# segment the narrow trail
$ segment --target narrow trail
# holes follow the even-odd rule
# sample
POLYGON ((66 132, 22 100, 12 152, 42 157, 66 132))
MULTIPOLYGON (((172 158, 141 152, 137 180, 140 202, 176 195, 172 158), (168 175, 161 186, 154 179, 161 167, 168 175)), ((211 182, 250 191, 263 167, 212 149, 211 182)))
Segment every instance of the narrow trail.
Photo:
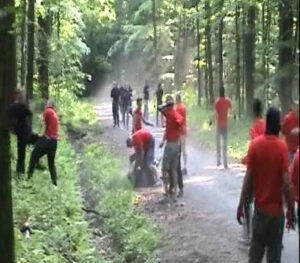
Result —
MULTIPOLYGON (((242 228, 236 223, 235 214, 245 169, 242 165, 232 162, 229 166, 229 170, 216 169, 214 153, 200 147, 192 138, 193 131, 191 131, 187 142, 188 164, 188 175, 184 177, 184 197, 179 199, 175 208, 159 202, 163 192, 161 187, 138 189, 137 191, 140 196, 140 203, 144 210, 157 222, 162 226, 162 240, 158 250, 158 262, 183 263, 196 262, 219 263, 247 263, 248 247, 239 242, 241 236, 242 228)), ((125 140, 131 134, 126 130, 121 128, 112 128, 111 104, 107 102, 97 102, 95 108, 98 118, 104 128, 106 143, 119 155, 128 155, 133 151, 125 147, 125 140)), ((299 245, 298 232, 292 231, 284 235, 282 263, 299 263, 299 245)), ((156 141, 156 156, 159 150, 157 148, 164 132, 162 128, 152 128, 144 127, 154 134, 156 141)), ((124 175, 129 170, 125 168, 124 175)))

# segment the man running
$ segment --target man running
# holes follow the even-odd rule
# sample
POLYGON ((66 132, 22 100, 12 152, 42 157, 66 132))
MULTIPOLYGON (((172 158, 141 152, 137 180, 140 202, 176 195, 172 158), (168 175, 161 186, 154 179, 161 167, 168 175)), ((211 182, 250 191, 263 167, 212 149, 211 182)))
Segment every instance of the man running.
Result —
POLYGON ((53 102, 50 100, 48 100, 43 114, 43 119, 45 126, 45 134, 37 140, 35 147, 32 152, 29 166, 28 179, 32 177, 35 168, 39 160, 43 155, 47 154, 48 161, 48 165, 51 177, 52 182, 56 187, 57 183, 57 177, 55 163, 55 157, 57 148, 58 136, 58 116, 54 108, 53 102))
POLYGON ((246 199, 252 184, 255 201, 255 210, 253 218, 253 232, 249 254, 249 263, 261 263, 267 247, 267 256, 268 262, 280 262, 285 219, 283 209, 283 195, 288 205, 287 217, 288 221, 286 226, 293 227, 293 207, 288 174, 289 163, 288 156, 288 151, 286 143, 278 137, 280 129, 280 112, 275 108, 270 108, 267 113, 266 126, 266 131, 264 135, 252 141, 248 151, 247 160, 247 171, 244 180, 240 200, 237 211, 237 220, 242 225, 243 211, 243 207, 246 201, 246 199))
POLYGON ((127 147, 131 148, 132 147, 134 148, 135 154, 135 171, 139 172, 142 171, 147 175, 147 185, 153 185, 154 183, 154 178, 153 169, 156 169, 153 165, 154 162, 155 140, 151 133, 149 131, 142 129, 140 129, 133 134, 132 137, 127 139, 127 147))
POLYGON ((137 131, 141 129, 142 129, 142 121, 143 123, 149 126, 153 126, 153 125, 145 120, 142 113, 142 100, 141 98, 137 98, 136 102, 137 106, 136 110, 133 113, 133 117, 132 134, 133 134, 137 131))
POLYGON ((14 103, 9 106, 7 110, 7 114, 9 123, 8 122, 9 127, 12 131, 17 137, 17 159, 16 174, 20 175, 24 174, 25 170, 26 144, 30 144, 35 142, 37 138, 37 135, 33 135, 32 132, 31 121, 32 113, 26 104, 19 88, 16 88, 14 96, 14 103))
POLYGON ((119 126, 119 113, 120 95, 120 91, 116 82, 114 82, 113 85, 113 87, 111 91, 111 95, 110 95, 112 99, 112 109, 114 125, 113 127, 119 126))
POLYGON ((161 123, 163 127, 163 119, 161 114, 158 109, 158 106, 161 105, 162 105, 163 93, 164 93, 162 88, 161 83, 158 83, 158 86, 156 92, 156 100, 157 98, 156 104, 157 102, 156 111, 156 124, 158 127, 159 123, 159 114, 161 118, 161 123))
POLYGON ((149 101, 150 97, 149 92, 149 86, 147 82, 146 80, 143 92, 144 94, 144 116, 145 120, 149 121, 148 120, 149 116, 149 101))
POLYGON ((292 161, 295 153, 299 145, 299 107, 300 106, 295 103, 294 102, 291 106, 291 110, 284 118, 283 124, 282 127, 282 132, 288 145, 289 155, 289 160, 291 164, 292 161))
POLYGON ((168 95, 166 98, 166 105, 163 105, 159 108, 164 116, 166 120, 166 127, 162 143, 160 145, 162 148, 166 140, 166 143, 163 155, 162 172, 162 177, 164 184, 166 196, 171 198, 174 202, 176 201, 177 185, 177 171, 180 152, 180 136, 184 120, 180 114, 174 109, 174 101, 172 96, 168 95))
POLYGON ((228 168, 227 155, 227 122, 228 112, 232 107, 230 99, 227 97, 225 97, 225 91, 224 87, 220 87, 220 95, 218 99, 216 101, 214 105, 215 114, 216 126, 216 136, 217 158, 217 166, 221 166, 221 138, 222 136, 223 146, 223 165, 226 170, 228 168))

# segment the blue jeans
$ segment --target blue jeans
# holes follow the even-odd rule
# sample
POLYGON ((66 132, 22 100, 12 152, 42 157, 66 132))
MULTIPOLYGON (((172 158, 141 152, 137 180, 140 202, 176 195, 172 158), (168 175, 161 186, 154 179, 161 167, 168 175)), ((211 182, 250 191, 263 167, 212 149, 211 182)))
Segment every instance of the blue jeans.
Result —
POLYGON ((253 232, 249 254, 249 263, 261 263, 265 253, 266 248, 267 250, 267 263, 281 263, 282 241, 283 237, 284 229, 285 218, 283 212, 277 216, 271 216, 267 214, 256 208, 255 209, 253 220, 253 232))

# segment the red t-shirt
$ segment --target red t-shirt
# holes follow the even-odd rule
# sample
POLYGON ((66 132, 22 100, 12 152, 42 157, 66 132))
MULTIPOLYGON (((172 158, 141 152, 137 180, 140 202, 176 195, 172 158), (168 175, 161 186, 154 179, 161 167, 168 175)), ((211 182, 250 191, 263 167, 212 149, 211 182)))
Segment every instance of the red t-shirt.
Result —
POLYGON ((149 142, 150 142, 152 136, 150 132, 146 130, 142 129, 141 129, 137 131, 132 135, 132 142, 133 146, 135 149, 135 151, 140 151, 142 148, 144 151, 148 150, 149 146, 149 142))
POLYGON ((142 117, 143 119, 142 110, 138 108, 134 111, 133 116, 134 124, 132 133, 134 133, 139 130, 142 129, 142 117))
POLYGON ((226 127, 227 125, 227 120, 228 110, 232 107, 230 99, 226 97, 219 97, 216 101, 214 107, 214 108, 216 112, 216 116, 217 126, 221 128, 226 127))
POLYGON ((179 140, 180 136, 181 128, 183 124, 183 119, 181 115, 173 108, 169 108, 164 111, 164 115, 166 119, 166 122, 165 137, 168 143, 169 142, 176 142, 179 140))
POLYGON ((261 118, 258 118, 254 120, 251 128, 250 131, 251 140, 252 140, 264 134, 266 126, 265 121, 265 120, 261 118))
POLYGON ((176 111, 182 116, 183 120, 182 130, 181 135, 186 135, 187 131, 186 118, 186 106, 182 103, 181 103, 176 107, 176 111))
POLYGON ((290 180, 293 185, 295 197, 296 201, 299 202, 299 147, 295 154, 293 162, 291 166, 290 180))
POLYGON ((254 194, 256 207, 268 214, 272 216, 277 216, 282 212, 283 206, 283 173, 288 171, 289 166, 288 151, 286 143, 282 140, 275 136, 268 135, 264 135, 252 140, 248 151, 247 160, 248 169, 251 169, 254 180, 254 194))
POLYGON ((52 107, 48 107, 44 110, 43 117, 46 128, 45 129, 45 135, 46 135, 51 138, 57 140, 58 138, 58 117, 56 112, 52 107))
POLYGON ((284 118, 283 124, 282 131, 285 136, 286 141, 288 145, 288 150, 291 152, 295 152, 297 149, 299 145, 299 134, 295 135, 292 135, 291 132, 294 129, 298 127, 299 127, 299 117, 298 119, 293 111, 292 111, 288 113, 284 118))

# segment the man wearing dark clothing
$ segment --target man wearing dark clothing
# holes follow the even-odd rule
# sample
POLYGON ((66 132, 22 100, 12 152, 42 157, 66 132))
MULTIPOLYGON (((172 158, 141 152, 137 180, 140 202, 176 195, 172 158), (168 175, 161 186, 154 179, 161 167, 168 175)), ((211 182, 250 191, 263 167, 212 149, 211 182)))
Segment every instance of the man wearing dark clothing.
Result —
POLYGON ((111 91, 111 97, 113 101, 112 102, 112 110, 114 123, 114 127, 118 126, 119 128, 119 114, 120 96, 120 92, 119 88, 118 88, 116 83, 114 83, 113 88, 111 91))
POLYGON ((49 170, 51 175, 52 184, 57 185, 57 178, 55 164, 55 157, 57 148, 58 134, 58 117, 56 112, 53 107, 53 103, 48 99, 47 105, 45 109, 43 114, 43 118, 45 125, 45 135, 39 138, 31 155, 31 159, 30 160, 28 178, 32 177, 34 170, 39 160, 43 155, 47 154, 49 170))
POLYGON ((148 120, 149 116, 149 98, 150 100, 149 91, 149 87, 147 83, 147 81, 144 87, 144 92, 143 90, 144 94, 144 116, 145 120, 148 120))
POLYGON ((129 114, 131 114, 132 110, 132 91, 130 86, 128 85, 127 89, 125 90, 124 99, 124 117, 123 115, 124 123, 124 129, 125 127, 128 131, 129 125, 129 114))
POLYGON ((156 123, 157 127, 158 125, 159 114, 161 117, 161 124, 162 122, 162 116, 159 111, 158 108, 158 106, 162 104, 163 94, 163 90, 161 86, 161 82, 160 84, 159 82, 158 87, 156 91, 157 104, 156 111, 156 123))
POLYGON ((25 163, 26 145, 34 142, 36 136, 32 134, 32 130, 31 126, 30 121, 32 114, 27 105, 22 101, 21 94, 17 93, 19 94, 15 98, 15 102, 9 106, 7 110, 8 122, 9 127, 12 131, 17 137, 17 142, 18 154, 16 172, 20 174, 24 174, 25 168, 25 163))
POLYGON ((127 91, 122 85, 120 88, 120 108, 122 119, 123 126, 125 129, 125 109, 126 111, 125 106, 125 99, 127 91))

